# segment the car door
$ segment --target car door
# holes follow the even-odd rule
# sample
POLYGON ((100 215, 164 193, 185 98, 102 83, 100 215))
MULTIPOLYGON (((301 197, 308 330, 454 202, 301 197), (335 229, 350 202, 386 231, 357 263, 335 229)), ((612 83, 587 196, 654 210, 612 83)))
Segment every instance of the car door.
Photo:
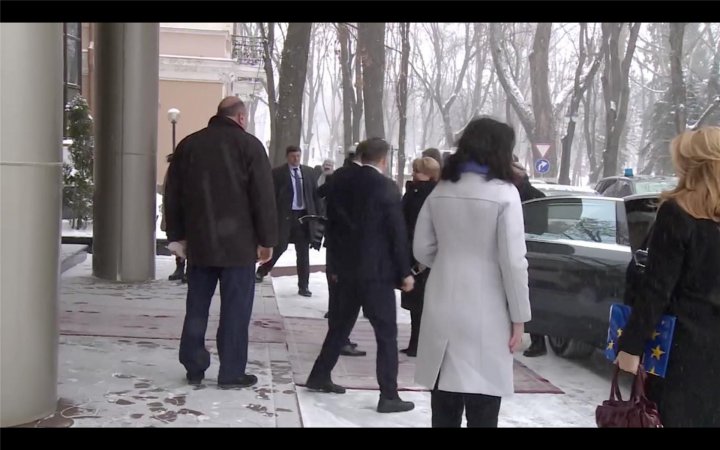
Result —
POLYGON ((549 197, 523 203, 524 210, 532 319, 527 328, 529 332, 579 340, 600 347, 605 343, 610 304, 621 299, 626 267, 631 257, 629 246, 618 244, 618 209, 623 207, 621 200, 601 197, 549 197))

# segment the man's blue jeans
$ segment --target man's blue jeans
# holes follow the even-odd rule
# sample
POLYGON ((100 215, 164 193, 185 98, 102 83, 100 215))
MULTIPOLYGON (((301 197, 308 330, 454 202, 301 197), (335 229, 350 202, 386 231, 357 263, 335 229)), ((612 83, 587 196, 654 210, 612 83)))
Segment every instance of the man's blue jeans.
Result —
POLYGON ((219 280, 221 301, 220 322, 217 334, 217 344, 220 362, 218 377, 218 383, 229 383, 244 375, 247 362, 249 335, 249 326, 254 299, 255 277, 255 267, 202 267, 190 265, 187 272, 188 286, 185 317, 180 344, 180 361, 185 367, 190 376, 202 376, 210 364, 210 354, 205 347, 205 338, 211 301, 219 280))

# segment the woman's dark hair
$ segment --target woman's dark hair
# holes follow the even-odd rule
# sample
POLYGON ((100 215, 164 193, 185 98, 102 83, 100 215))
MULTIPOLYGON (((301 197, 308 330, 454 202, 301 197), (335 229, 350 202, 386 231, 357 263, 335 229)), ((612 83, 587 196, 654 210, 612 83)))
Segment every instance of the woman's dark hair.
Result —
POLYGON ((460 179, 462 164, 471 161, 488 167, 487 180, 498 179, 510 182, 513 180, 512 159, 515 136, 514 130, 509 125, 488 117, 480 117, 472 120, 466 127, 458 143, 456 152, 449 157, 443 167, 441 179, 456 182, 460 179))
POLYGON ((174 153, 173 153, 166 155, 166 160, 168 163, 172 162, 173 157, 174 153))

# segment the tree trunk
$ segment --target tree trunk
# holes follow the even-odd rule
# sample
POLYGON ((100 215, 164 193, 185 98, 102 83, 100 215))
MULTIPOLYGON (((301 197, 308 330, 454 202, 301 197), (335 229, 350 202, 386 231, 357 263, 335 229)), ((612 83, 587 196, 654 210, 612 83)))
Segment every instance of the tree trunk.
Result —
POLYGON ((408 88, 408 75, 410 48, 409 34, 410 28, 410 23, 400 23, 401 47, 401 59, 400 70, 396 94, 399 117, 398 154, 398 168, 396 176, 396 182, 401 189, 404 179, 404 170, 406 158, 405 149, 407 118, 408 88))
POLYGON ((503 51, 501 45, 505 38, 501 33, 500 26, 495 23, 491 23, 489 32, 491 53, 497 76, 499 81, 503 88, 507 99, 512 105, 531 143, 534 139, 534 134, 535 120, 533 108, 528 105, 521 91, 513 78, 507 62, 503 57, 503 51))
POLYGON ((559 184, 570 184, 571 149, 575 131, 578 111, 584 92, 592 81, 594 76, 600 65, 600 59, 595 59, 592 64, 587 74, 583 75, 584 66, 587 55, 584 41, 586 25, 585 23, 580 23, 579 46, 579 55, 578 64, 575 73, 573 91, 568 111, 568 125, 566 133, 561 139, 562 147, 562 153, 560 167, 559 184))
POLYGON ((255 116, 259 102, 259 98, 255 95, 251 95, 251 100, 248 106, 248 126, 247 124, 248 129, 247 131, 251 134, 255 135, 255 116))
POLYGON ((595 154, 595 123, 597 115, 592 101, 596 94, 592 83, 588 86, 587 95, 583 100, 584 116, 584 136, 587 149, 588 162, 590 170, 589 181, 592 183, 596 182, 600 173, 595 154))
POLYGON ((266 34, 265 30, 265 26, 262 22, 258 24, 263 40, 263 46, 264 52, 263 54, 264 68, 266 76, 266 91, 268 95, 268 104, 270 119, 270 144, 268 150, 271 163, 276 160, 277 125, 278 111, 277 97, 276 93, 274 75, 272 54, 273 56, 274 38, 274 23, 267 23, 268 29, 266 34))
POLYGON ((361 140, 360 135, 360 131, 363 114, 363 102, 364 104, 363 92, 364 88, 360 53, 358 44, 356 45, 355 60, 355 94, 356 100, 353 106, 353 111, 352 116, 353 122, 352 126, 353 134, 353 143, 357 143, 361 140))
POLYGON ((275 150, 274 165, 282 165, 285 160, 285 148, 290 145, 299 145, 302 131, 302 104, 306 75, 312 23, 289 23, 281 60, 279 85, 278 112, 276 123, 277 138, 273 146, 275 150))
POLYGON ((305 110, 304 121, 305 133, 303 141, 305 147, 303 153, 303 164, 307 165, 309 163, 310 151, 312 147, 312 142, 314 135, 313 128, 316 106, 318 101, 323 79, 322 62, 322 55, 317 55, 315 46, 311 46, 308 59, 307 80, 307 107, 305 110), (315 67, 316 61, 318 66, 315 67))
POLYGON ((352 109, 355 102, 355 96, 352 84, 352 73, 350 57, 349 40, 349 32, 346 24, 341 23, 337 25, 338 37, 340 44, 340 64, 342 80, 343 125, 343 150, 346 157, 347 157, 349 150, 353 143, 353 134, 352 109))
POLYGON ((671 96, 673 104, 675 129, 676 134, 680 134, 686 130, 687 124, 686 88, 683 76, 682 64, 683 54, 683 41, 684 37, 685 23, 669 23, 670 63, 671 61, 671 96))
POLYGON ((603 45, 602 43, 605 64, 602 81, 606 115, 605 149, 603 153, 603 177, 617 175, 618 169, 618 156, 620 141, 625 126, 629 96, 629 71, 634 52, 640 26, 640 22, 630 25, 630 31, 625 55, 621 60, 620 49, 620 33, 624 24, 602 23, 603 45))
POLYGON ((535 160, 543 158, 550 162, 550 170, 546 175, 552 177, 556 176, 557 170, 556 132, 554 122, 553 107, 548 84, 549 60, 549 46, 551 34, 552 23, 538 23, 534 38, 533 49, 529 56, 532 101, 535 120, 532 142, 535 160), (551 146, 543 156, 537 146, 543 144, 551 146))
POLYGON ((385 23, 358 23, 358 53, 361 57, 362 70, 366 136, 373 137, 385 138, 385 134, 383 118, 383 102, 382 104, 384 85, 385 59, 384 37, 385 33, 385 23))

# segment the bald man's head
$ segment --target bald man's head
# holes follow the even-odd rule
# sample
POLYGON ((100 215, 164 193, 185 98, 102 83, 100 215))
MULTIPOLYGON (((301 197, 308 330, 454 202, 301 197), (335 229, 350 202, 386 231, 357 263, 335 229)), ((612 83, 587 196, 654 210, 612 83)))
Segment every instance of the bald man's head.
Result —
POLYGON ((217 115, 230 118, 234 120, 244 127, 247 116, 247 110, 245 104, 237 96, 230 96, 223 99, 218 106, 217 115))

